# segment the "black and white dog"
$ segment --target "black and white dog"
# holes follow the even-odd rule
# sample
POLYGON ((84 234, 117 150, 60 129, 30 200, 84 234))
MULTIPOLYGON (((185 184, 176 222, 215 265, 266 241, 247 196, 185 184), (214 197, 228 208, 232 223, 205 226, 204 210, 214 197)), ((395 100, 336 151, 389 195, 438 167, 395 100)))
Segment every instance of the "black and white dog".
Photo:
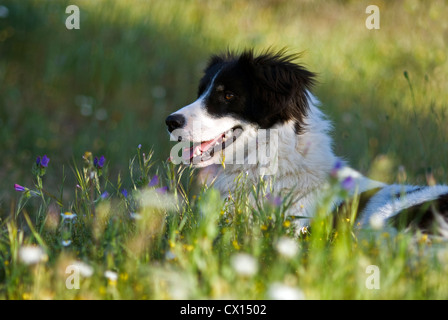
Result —
MULTIPOLYGON (((329 132, 333 126, 319 109, 320 102, 310 93, 316 75, 294 62, 298 55, 287 55, 284 50, 277 52, 267 52, 257 55, 250 49, 239 54, 229 53, 212 56, 200 81, 197 100, 168 116, 166 122, 171 139, 183 143, 183 163, 191 163, 202 170, 201 176, 207 183, 211 183, 225 195, 234 190, 237 178, 243 171, 255 183, 260 176, 269 177, 272 182, 272 189, 281 194, 293 194, 294 202, 287 214, 310 218, 306 219, 296 219, 298 228, 308 225, 324 192, 328 187, 331 175, 343 181, 351 181, 351 195, 361 195, 361 200, 358 209, 358 225, 365 227, 374 221, 381 224, 392 221, 401 215, 406 215, 407 221, 425 231, 438 233, 448 238, 448 186, 431 186, 421 187, 395 184, 389 185, 369 179, 347 166, 332 151, 332 141, 329 132), (267 173, 267 161, 260 161, 260 147, 269 148, 271 171, 267 173), (259 134, 266 131, 274 132, 275 135, 259 134)), ((341 199, 334 198, 333 209, 339 208, 341 199)))

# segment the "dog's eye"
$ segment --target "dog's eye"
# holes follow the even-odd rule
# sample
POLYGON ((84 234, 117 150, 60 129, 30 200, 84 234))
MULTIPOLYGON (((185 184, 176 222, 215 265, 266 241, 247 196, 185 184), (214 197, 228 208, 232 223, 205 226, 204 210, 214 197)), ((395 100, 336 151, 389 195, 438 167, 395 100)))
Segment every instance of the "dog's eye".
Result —
POLYGON ((236 96, 232 93, 230 92, 226 92, 228 93, 225 93, 225 99, 228 101, 230 101, 234 99, 235 97, 236 96))

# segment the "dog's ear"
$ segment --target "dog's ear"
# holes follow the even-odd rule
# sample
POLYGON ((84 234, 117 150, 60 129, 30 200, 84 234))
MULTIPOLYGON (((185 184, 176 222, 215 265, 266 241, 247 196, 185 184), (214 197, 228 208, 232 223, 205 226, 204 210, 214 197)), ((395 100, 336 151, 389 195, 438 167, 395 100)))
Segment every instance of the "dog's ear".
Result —
POLYGON ((311 89, 315 81, 315 74, 307 70, 302 66, 292 62, 297 59, 300 55, 296 54, 289 55, 285 54, 285 49, 275 53, 269 52, 259 55, 255 57, 253 51, 246 51, 241 54, 238 63, 246 69, 252 79, 253 87, 253 103, 250 111, 254 117, 264 117, 257 120, 261 127, 267 128, 280 121, 294 120, 296 125, 296 132, 299 133, 303 127, 305 118, 309 109, 307 97, 307 91, 311 89))

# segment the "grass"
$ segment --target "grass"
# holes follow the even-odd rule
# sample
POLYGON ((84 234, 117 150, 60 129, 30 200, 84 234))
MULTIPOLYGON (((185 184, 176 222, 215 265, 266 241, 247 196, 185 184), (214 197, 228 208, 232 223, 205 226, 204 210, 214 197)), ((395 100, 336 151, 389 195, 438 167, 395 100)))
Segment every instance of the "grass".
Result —
MULTIPOLYGON (((0 148, 3 152, 0 162, 0 299, 194 299, 201 298, 270 299, 290 288, 296 296, 314 299, 443 299, 448 295, 446 243, 387 229, 354 232, 352 220, 343 220, 333 229, 328 217, 319 213, 309 232, 298 239, 292 236, 290 220, 284 218, 287 201, 278 206, 263 199, 267 191, 260 185, 245 191, 242 177, 240 190, 230 199, 222 200, 214 190, 193 184, 195 172, 187 168, 174 167, 165 162, 170 148, 163 121, 166 115, 193 100, 201 70, 210 52, 252 46, 259 50, 270 46, 304 52, 302 63, 320 75, 315 91, 334 124, 335 151, 363 173, 380 180, 422 184, 448 181, 447 91, 446 37, 448 8, 440 1, 377 2, 381 12, 381 29, 369 31, 364 26, 368 1, 308 2, 261 1, 256 3, 245 1, 138 1, 129 6, 126 1, 3 1, 10 13, 0 21, 0 148), (67 266, 82 261, 92 273, 81 274, 80 289, 67 290, 67 266), (75 4, 81 8, 81 30, 65 30, 65 6, 75 4), (366 288, 367 266, 376 264, 380 271, 380 290, 366 288), (39 261, 28 265, 19 252, 30 246, 40 248, 39 261), (51 160, 45 171, 33 164, 37 156, 47 154, 51 160), (93 158, 103 155, 108 159, 103 169, 93 166, 93 158), (260 205, 254 209, 248 204, 247 191, 254 194, 260 205), (249 270, 239 270, 241 260, 254 267, 249 270), (156 174, 160 181, 151 188, 146 187, 156 174), (281 244, 296 252, 291 257, 281 249, 281 244), (15 183, 30 189, 20 192, 14 190, 15 183), (66 211, 77 215, 72 221, 66 211)), ((333 192, 341 192, 336 184, 333 192)))

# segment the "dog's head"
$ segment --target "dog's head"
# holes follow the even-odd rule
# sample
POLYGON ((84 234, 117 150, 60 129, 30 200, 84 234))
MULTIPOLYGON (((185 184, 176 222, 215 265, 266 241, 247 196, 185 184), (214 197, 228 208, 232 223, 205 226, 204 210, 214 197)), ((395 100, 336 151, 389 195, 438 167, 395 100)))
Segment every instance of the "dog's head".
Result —
POLYGON ((286 55, 284 50, 275 53, 267 52, 256 56, 251 49, 240 54, 230 53, 212 56, 199 83, 198 96, 197 100, 168 116, 166 122, 169 131, 173 140, 193 142, 193 147, 184 149, 184 159, 201 168, 217 162, 218 152, 227 147, 245 135, 247 130, 269 129, 278 124, 293 120, 297 134, 301 133, 305 125, 304 120, 309 109, 307 95, 308 91, 313 85, 315 75, 301 66, 293 62, 299 55, 286 55))

